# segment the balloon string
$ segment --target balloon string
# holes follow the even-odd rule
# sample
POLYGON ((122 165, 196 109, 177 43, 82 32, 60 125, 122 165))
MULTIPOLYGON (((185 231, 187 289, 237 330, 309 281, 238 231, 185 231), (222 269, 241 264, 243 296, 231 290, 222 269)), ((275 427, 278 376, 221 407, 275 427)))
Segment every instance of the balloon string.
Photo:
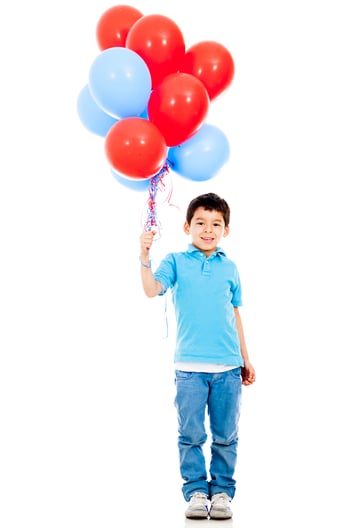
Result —
POLYGON ((165 189, 165 185, 163 180, 165 175, 167 175, 169 171, 169 166, 166 164, 156 175, 150 178, 149 189, 149 196, 147 202, 147 216, 146 220, 144 224, 144 228, 146 231, 150 231, 156 228, 161 228, 157 218, 157 194, 158 190, 165 189))
MULTIPOLYGON (((171 203, 171 199, 173 192, 173 187, 171 179, 167 197, 165 201, 167 201, 169 206, 174 207, 180 211, 180 210, 179 206, 173 203, 171 203)), ((174 165, 167 159, 167 163, 168 173, 170 170, 170 166, 174 165)))
MULTIPOLYGON (((162 192, 167 191, 167 196, 164 201, 168 202, 168 205, 175 207, 179 210, 179 207, 171 201, 173 190, 172 182, 170 181, 169 186, 164 180, 170 170, 169 164, 167 162, 158 173, 149 180, 149 194, 147 202, 147 217, 144 223, 144 230, 149 231, 158 228, 157 237, 153 238, 155 240, 160 237, 160 231, 161 225, 157 217, 157 192, 160 191, 162 192)), ((165 335, 163 336, 165 339, 169 337, 168 312, 167 299, 167 295, 164 295, 164 315, 165 335)))
MULTIPOLYGON (((149 188, 149 194, 147 202, 147 217, 144 226, 144 230, 150 231, 158 227, 158 238, 160 235, 160 224, 157 217, 157 194, 158 190, 162 191, 166 190, 166 185, 163 178, 169 173, 169 165, 165 164, 161 170, 154 176, 150 179, 149 188)), ((165 332, 164 339, 168 338, 169 333, 168 326, 168 311, 166 295, 164 297, 164 316, 165 332)), ((170 205, 170 200, 172 193, 172 188, 171 186, 166 200, 170 205)))

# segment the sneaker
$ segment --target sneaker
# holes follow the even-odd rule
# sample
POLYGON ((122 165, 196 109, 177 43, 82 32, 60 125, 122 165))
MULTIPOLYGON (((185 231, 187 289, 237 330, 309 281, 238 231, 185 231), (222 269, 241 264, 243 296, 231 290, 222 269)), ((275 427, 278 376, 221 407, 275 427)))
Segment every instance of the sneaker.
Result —
POLYGON ((208 499, 206 494, 201 492, 195 492, 191 497, 188 508, 186 509, 185 515, 187 518, 194 519, 208 518, 208 499))
POLYGON ((231 499, 227 494, 222 492, 223 493, 218 493, 212 496, 210 510, 209 514, 211 519, 228 519, 232 518, 232 511, 230 507, 230 503, 231 499))

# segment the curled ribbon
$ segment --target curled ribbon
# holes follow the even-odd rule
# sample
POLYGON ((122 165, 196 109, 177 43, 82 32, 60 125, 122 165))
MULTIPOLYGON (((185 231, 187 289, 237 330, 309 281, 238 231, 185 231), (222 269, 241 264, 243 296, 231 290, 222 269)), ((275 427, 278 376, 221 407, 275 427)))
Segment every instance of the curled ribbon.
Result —
MULTIPOLYGON (((158 190, 164 190, 166 187, 164 180, 164 178, 169 172, 169 166, 166 164, 160 171, 149 180, 149 194, 147 202, 147 215, 146 219, 144 223, 144 230, 149 231, 155 229, 160 230, 160 224, 157 215, 157 196, 158 190)), ((168 201, 169 201, 170 196, 169 194, 168 201)))

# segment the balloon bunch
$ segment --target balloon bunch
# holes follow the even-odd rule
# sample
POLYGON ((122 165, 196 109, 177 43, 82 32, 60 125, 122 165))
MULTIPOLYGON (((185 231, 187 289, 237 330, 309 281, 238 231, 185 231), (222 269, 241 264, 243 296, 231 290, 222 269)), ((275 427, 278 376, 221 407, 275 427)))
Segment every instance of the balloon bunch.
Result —
MULTIPOLYGON (((229 51, 220 43, 213 41, 201 41, 186 49, 184 38, 179 27, 172 19, 160 14, 145 15, 134 7, 127 5, 115 5, 104 12, 98 21, 96 28, 96 38, 100 53, 93 62, 89 71, 88 82, 78 94, 77 109, 81 123, 89 130, 105 139, 105 153, 112 172, 119 182, 134 190, 144 190, 147 185, 152 192, 151 202, 155 202, 157 185, 171 169, 184 178, 195 181, 202 181, 212 178, 229 158, 230 150, 226 135, 217 127, 206 122, 210 103, 228 88, 234 77, 234 61, 229 51)), ((147 219, 154 224, 154 208, 147 219)))

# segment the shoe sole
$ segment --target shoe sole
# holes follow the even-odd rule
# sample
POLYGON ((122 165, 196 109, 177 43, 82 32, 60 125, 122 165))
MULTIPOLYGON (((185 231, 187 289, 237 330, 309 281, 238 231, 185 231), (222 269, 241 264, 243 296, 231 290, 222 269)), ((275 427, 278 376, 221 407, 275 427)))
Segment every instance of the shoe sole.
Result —
POLYGON ((231 519, 232 517, 232 513, 218 512, 210 512, 209 517, 212 519, 231 519))
POLYGON ((198 511, 190 512, 186 512, 185 515, 186 518, 193 519, 207 519, 209 514, 208 510, 200 510, 198 511))

